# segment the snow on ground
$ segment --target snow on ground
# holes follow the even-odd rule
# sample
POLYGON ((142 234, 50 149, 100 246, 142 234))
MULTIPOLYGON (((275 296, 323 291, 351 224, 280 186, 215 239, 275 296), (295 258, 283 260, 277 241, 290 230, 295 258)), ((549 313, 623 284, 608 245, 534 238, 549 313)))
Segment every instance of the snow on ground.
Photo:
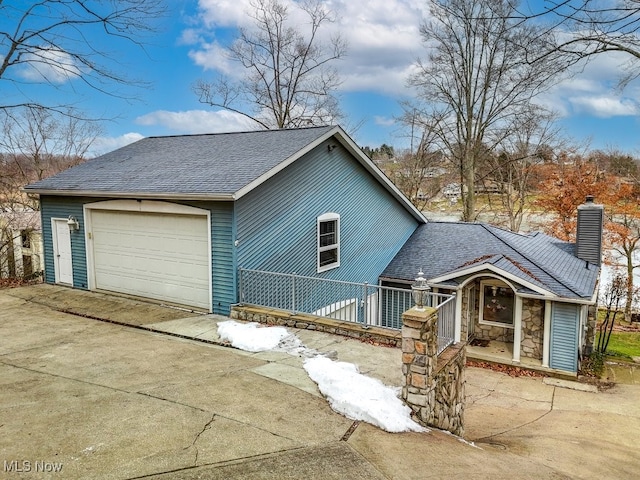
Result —
POLYGON ((256 323, 241 323, 233 321, 218 322, 218 333, 221 339, 229 341, 233 347, 243 350, 253 352, 259 352, 278 349, 280 344, 286 342, 292 344, 292 349, 302 346, 299 338, 297 343, 287 338, 293 336, 283 327, 263 327, 256 323))
POLYGON ((351 419, 368 422, 388 432, 397 432, 412 431, 423 432, 428 430, 413 421, 410 416, 412 410, 398 398, 398 390, 385 385, 381 381, 360 374, 356 365, 350 363, 333 361, 314 350, 307 349, 295 335, 291 334, 283 327, 268 327, 253 323, 239 323, 232 320, 218 323, 218 333, 222 340, 227 340, 236 348, 253 352, 273 350, 286 352, 292 355, 306 357, 304 368, 335 411, 351 419))
POLYGON ((322 356, 318 356, 304 360, 304 367, 312 380, 317 383, 320 391, 327 399, 334 410, 353 420, 361 420, 377 426, 388 432, 421 431, 428 431, 410 418, 411 409, 398 398, 398 391, 385 385, 378 380, 361 374, 355 364, 343 362, 338 362, 322 356))

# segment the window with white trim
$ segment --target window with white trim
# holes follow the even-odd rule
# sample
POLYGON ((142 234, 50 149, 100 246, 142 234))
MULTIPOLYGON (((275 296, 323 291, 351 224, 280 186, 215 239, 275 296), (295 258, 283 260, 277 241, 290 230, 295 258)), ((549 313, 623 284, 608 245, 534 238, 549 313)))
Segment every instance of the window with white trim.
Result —
POLYGON ((317 217, 317 271, 320 272, 339 267, 340 265, 340 216, 335 213, 327 213, 317 217))
POLYGON ((513 328, 514 324, 514 303, 515 297, 513 289, 504 283, 496 280, 486 280, 480 282, 481 295, 480 300, 480 323, 494 325, 509 328, 513 328))

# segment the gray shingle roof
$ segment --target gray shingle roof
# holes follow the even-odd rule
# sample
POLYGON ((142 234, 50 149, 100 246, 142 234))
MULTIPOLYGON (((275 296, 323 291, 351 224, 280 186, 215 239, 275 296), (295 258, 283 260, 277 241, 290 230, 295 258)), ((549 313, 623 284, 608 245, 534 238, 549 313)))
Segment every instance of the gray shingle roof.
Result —
POLYGON ((158 137, 149 137, 106 154, 26 187, 27 191, 72 192, 116 193, 208 195, 231 195, 238 191, 328 133, 336 127, 327 126, 300 129, 268 130, 249 132, 158 137))
POLYGON ((586 263, 574 256, 574 245, 540 233, 526 235, 514 233, 487 224, 471 223, 428 222, 418 228, 381 275, 382 278, 413 281, 419 269, 423 270, 427 280, 458 273, 462 276, 471 268, 490 264, 521 280, 546 290, 564 298, 577 299, 590 299, 594 293, 600 267, 590 264, 586 269, 586 263))

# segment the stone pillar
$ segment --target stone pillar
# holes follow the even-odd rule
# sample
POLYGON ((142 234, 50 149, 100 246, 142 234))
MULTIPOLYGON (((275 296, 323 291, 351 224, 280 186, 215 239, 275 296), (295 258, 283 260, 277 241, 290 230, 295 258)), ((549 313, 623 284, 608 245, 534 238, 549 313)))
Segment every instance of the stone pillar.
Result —
POLYGON ((430 426, 449 431, 462 437, 464 431, 464 377, 465 345, 458 343, 443 352, 439 361, 437 353, 438 344, 437 321, 438 317, 436 309, 427 307, 422 311, 413 308, 403 314, 402 343, 402 369, 405 379, 402 391, 402 399, 412 410, 417 421, 423 425, 430 426))
POLYGON ((405 383, 402 389, 402 398, 412 409, 422 424, 430 424, 433 417, 432 407, 435 402, 435 392, 433 384, 433 374, 437 360, 437 312, 435 308, 425 307, 425 311, 419 311, 415 308, 403 313, 402 342, 402 370, 405 377, 405 383))

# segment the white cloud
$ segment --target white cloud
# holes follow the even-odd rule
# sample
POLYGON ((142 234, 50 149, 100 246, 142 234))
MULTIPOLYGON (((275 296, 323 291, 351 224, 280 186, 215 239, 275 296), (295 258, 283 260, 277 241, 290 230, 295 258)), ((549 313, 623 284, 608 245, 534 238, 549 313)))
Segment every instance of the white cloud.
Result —
POLYGON ((189 50, 189 56, 196 65, 200 66, 206 71, 208 70, 217 71, 226 75, 232 76, 241 74, 243 69, 241 68, 228 58, 225 48, 216 42, 209 43, 201 42, 198 49, 189 50))
MULTIPOLYGON (((422 47, 419 26, 425 12, 426 4, 421 0, 333 0, 326 2, 326 6, 334 13, 335 21, 319 32, 319 41, 328 42, 332 36, 339 34, 348 42, 347 57, 333 65, 339 72, 343 81, 341 91, 370 91, 397 94, 406 94, 405 82, 414 62, 421 52, 422 47)), ((216 28, 251 27, 251 18, 247 13, 250 9, 250 0, 199 0, 200 18, 203 26, 198 44, 189 54, 194 63, 206 70, 216 71, 233 76, 234 69, 239 75, 243 70, 225 57, 223 39, 216 37, 216 28)), ((295 23, 300 26, 307 22, 293 0, 284 0, 295 23)), ((193 41, 198 36, 192 31, 183 33, 183 37, 193 41)))
POLYGON ((177 41, 177 45, 194 45, 202 41, 201 35, 198 29, 190 28, 186 28, 188 29, 183 30, 180 36, 177 41))
POLYGON ((227 111, 221 110, 217 111, 199 110, 194 110, 175 112, 163 110, 159 110, 141 116, 136 119, 136 123, 147 126, 162 126, 173 132, 178 133, 196 134, 197 133, 215 133, 236 131, 253 130, 257 128, 256 124, 242 115, 227 111))
POLYGON ((376 115, 375 117, 374 115, 374 121, 376 125, 385 126, 385 127, 392 126, 396 123, 396 120, 392 118, 380 116, 376 115))
POLYGON ((636 99, 640 81, 631 82, 623 91, 617 86, 625 59, 616 53, 595 58, 582 69, 553 88, 540 98, 540 102, 545 106, 554 110, 562 117, 582 116, 587 115, 602 118, 610 118, 620 116, 634 116, 640 114, 640 105, 636 99))
POLYGON ((90 154, 93 156, 98 156, 117 149, 142 139, 143 135, 133 132, 131 132, 117 137, 98 137, 93 143, 90 149, 90 154))
POLYGON ((207 28, 224 27, 234 27, 239 25, 243 25, 247 23, 247 12, 250 6, 250 0, 199 0, 198 4, 200 12, 199 14, 204 24, 207 28))
MULTIPOLYGON (((420 25, 428 15, 428 4, 422 0, 327 0, 324 4, 334 13, 335 21, 319 32, 319 39, 325 42, 338 33, 348 44, 347 56, 332 65, 338 70, 342 81, 340 90, 344 92, 370 92, 399 97, 411 96, 412 92, 406 85, 408 77, 415 70, 415 62, 418 57, 425 58, 427 53, 419 31, 420 25)), ((603 118, 618 116, 638 115, 640 108, 633 92, 640 89, 637 81, 626 88, 625 95, 616 89, 616 82, 628 57, 623 54, 610 54, 596 57, 573 76, 565 80, 538 99, 539 103, 552 109, 562 116, 591 115, 603 118)), ((189 54, 193 62, 204 69, 232 76, 243 74, 243 69, 229 60, 224 54, 229 32, 238 27, 251 28, 250 0, 199 0, 200 35, 186 31, 183 36, 191 40, 194 47, 189 54)), ((300 15, 294 0, 281 0, 287 4, 293 17, 300 15)), ((376 124, 385 125, 384 121, 377 117, 376 124)))
POLYGON ((585 114, 602 118, 608 118, 618 116, 631 116, 638 115, 640 111, 638 103, 632 100, 613 96, 580 96, 576 97, 571 97, 568 99, 573 107, 573 111, 578 114, 585 114))
POLYGON ((24 56, 25 66, 21 69, 19 73, 21 77, 29 81, 40 82, 45 81, 56 84, 61 84, 73 79, 81 75, 81 70, 70 55, 63 51, 45 46, 37 50, 37 54, 31 53, 24 56))

